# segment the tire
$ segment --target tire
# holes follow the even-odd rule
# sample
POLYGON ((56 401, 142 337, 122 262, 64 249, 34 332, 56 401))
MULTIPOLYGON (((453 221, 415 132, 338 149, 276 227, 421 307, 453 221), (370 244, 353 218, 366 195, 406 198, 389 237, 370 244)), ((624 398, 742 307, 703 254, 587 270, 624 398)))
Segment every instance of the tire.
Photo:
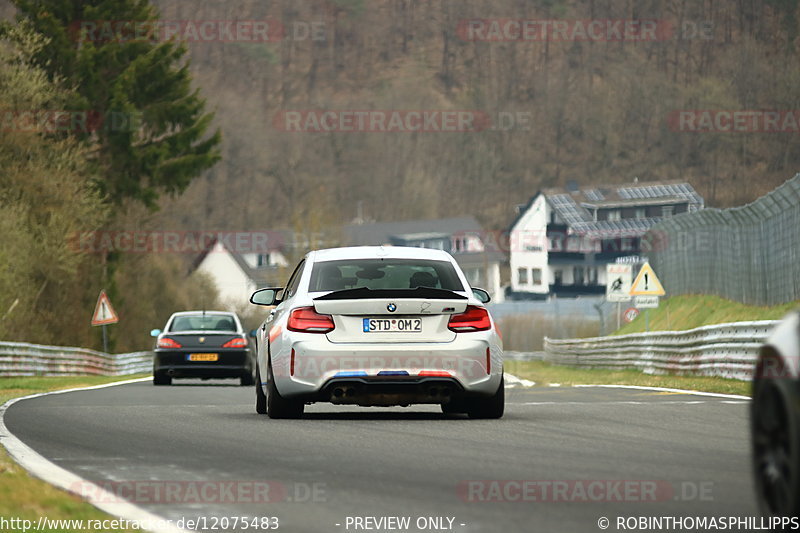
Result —
POLYGON ((498 419, 502 417, 504 413, 504 378, 501 377, 501 381, 497 392, 489 398, 473 400, 470 408, 467 413, 470 419, 498 419))
POLYGON ((255 397, 256 395, 255 409, 257 413, 262 415, 267 413, 267 398, 263 390, 261 385, 262 381, 260 375, 260 371, 256 363, 256 370, 255 397))
POLYGON ((280 395, 276 387, 270 361, 268 363, 267 392, 267 413, 270 418, 275 419, 296 419, 302 416, 304 409, 304 403, 297 401, 286 399, 280 395))
POLYGON ((255 379, 252 370, 251 371, 247 373, 242 375, 240 378, 240 385, 243 386, 250 386, 254 385, 255 381, 255 379))
POLYGON ((163 372, 153 372, 153 385, 159 386, 166 385, 172 385, 172 378, 163 372))
POLYGON ((755 382, 751 412, 752 461, 756 494, 759 507, 764 516, 800 516, 800 390, 796 381, 788 377, 788 373, 780 371, 776 377, 759 379, 755 382))

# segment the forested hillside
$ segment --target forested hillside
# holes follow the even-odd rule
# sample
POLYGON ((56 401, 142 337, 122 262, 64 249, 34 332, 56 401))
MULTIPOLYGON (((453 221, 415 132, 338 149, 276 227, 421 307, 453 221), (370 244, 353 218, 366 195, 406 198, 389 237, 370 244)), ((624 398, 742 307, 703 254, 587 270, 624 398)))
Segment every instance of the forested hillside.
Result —
POLYGON ((156 20, 144 1, 14 0, 20 19, 10 1, 0 0, 0 16, 6 23, 0 41, 0 107, 4 112, 0 136, 0 225, 2 232, 0 287, 0 339, 99 346, 99 330, 87 326, 99 289, 106 288, 123 319, 112 331, 112 349, 146 348, 148 331, 176 309, 213 304, 213 290, 200 278, 187 283, 186 274, 196 253, 87 253, 72 246, 76 233, 98 231, 245 231, 290 228, 309 235, 329 233, 357 217, 383 221, 473 214, 489 229, 506 229, 516 207, 539 189, 573 181, 584 184, 671 179, 689 180, 712 207, 748 203, 794 175, 800 167, 800 77, 797 0, 154 0, 162 26, 152 41, 128 42, 123 24, 156 20), (31 111, 51 114, 64 111, 143 119, 127 128, 49 131, 26 127, 17 120, 31 111), (743 122, 743 131, 730 131, 697 118, 725 113, 776 111, 780 126, 743 122), (163 39, 163 28, 176 28, 189 53, 163 39), (333 116, 338 131, 328 131, 318 121, 333 116), (424 116, 422 129, 408 126, 413 116, 424 116), (354 115, 367 121, 353 128, 354 115), (600 37, 585 32, 600 27, 600 37))
POLYGON ((213 108, 224 135, 223 161, 173 203, 164 203, 163 223, 181 227, 227 228, 300 227, 306 229, 343 223, 355 217, 359 201, 367 218, 386 220, 474 213, 489 227, 504 228, 518 205, 539 188, 573 180, 584 183, 686 178, 714 206, 747 203, 795 174, 800 162, 800 144, 797 132, 702 133, 676 130, 669 118, 678 110, 796 110, 800 108, 797 0, 652 0, 520 1, 324 0, 280 1, 158 0, 163 18, 171 20, 261 20, 269 17, 286 27, 288 35, 275 42, 192 42, 190 46, 194 76, 213 108), (475 132, 282 132, 273 123, 281 110, 472 110, 488 113, 496 128, 475 132), (548 40, 497 42, 469 40, 459 28, 472 19, 581 20, 634 19, 655 20, 668 29, 653 40, 582 41, 548 40), (292 39, 292 29, 322 22, 325 39, 292 39), (508 116, 525 118, 529 123, 509 125, 508 116))

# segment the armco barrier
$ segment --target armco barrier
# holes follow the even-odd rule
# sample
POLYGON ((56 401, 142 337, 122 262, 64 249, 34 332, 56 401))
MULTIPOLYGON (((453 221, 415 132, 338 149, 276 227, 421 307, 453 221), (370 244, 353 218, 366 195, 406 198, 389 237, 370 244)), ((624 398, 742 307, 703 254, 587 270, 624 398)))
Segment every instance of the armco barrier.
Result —
POLYGON ((153 352, 138 352, 119 354, 109 354, 82 348, 50 346, 16 342, 0 342, 0 377, 27 376, 67 376, 90 375, 115 376, 152 372, 153 352))
POLYGON ((674 374, 723 377, 744 380, 748 380, 752 377, 758 350, 778 321, 760 321, 728 323, 701 327, 684 331, 664 331, 579 339, 544 339, 545 360, 555 364, 580 367, 616 369, 636 369, 649 374, 674 374))

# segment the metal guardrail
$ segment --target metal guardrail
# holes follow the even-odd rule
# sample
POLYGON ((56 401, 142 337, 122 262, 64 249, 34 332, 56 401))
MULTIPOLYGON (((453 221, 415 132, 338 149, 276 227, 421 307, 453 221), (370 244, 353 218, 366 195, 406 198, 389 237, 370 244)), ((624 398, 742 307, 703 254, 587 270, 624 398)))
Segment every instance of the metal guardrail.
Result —
POLYGON ((751 380, 758 351, 773 328, 780 321, 767 320, 763 321, 728 323, 701 327, 684 331, 664 331, 579 339, 544 339, 545 361, 561 365, 594 368, 619 369, 636 369, 649 374, 671 374, 722 377, 743 380, 751 380))
POLYGON ((504 353, 504 360, 531 361, 541 361, 545 360, 546 355, 544 351, 528 352, 510 351, 506 350, 504 353))
POLYGON ((0 377, 37 376, 69 376, 90 375, 115 376, 139 373, 148 373, 152 371, 153 353, 148 351, 119 354, 109 354, 82 348, 51 346, 17 342, 0 342, 0 377))

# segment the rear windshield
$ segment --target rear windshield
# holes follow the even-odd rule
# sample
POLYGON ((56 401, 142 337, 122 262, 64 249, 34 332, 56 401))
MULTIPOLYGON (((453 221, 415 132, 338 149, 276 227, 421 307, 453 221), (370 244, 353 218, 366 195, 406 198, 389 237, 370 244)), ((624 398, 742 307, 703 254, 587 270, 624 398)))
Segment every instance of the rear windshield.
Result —
POLYGON ((233 316, 215 315, 210 315, 188 315, 175 317, 170 327, 170 331, 198 331, 202 330, 215 331, 236 331, 237 329, 233 316))
POLYGON ((414 259, 350 259, 315 263, 311 275, 309 292, 333 291, 365 287, 371 289, 405 289, 421 287, 427 287, 458 291, 465 290, 451 262, 414 259))

